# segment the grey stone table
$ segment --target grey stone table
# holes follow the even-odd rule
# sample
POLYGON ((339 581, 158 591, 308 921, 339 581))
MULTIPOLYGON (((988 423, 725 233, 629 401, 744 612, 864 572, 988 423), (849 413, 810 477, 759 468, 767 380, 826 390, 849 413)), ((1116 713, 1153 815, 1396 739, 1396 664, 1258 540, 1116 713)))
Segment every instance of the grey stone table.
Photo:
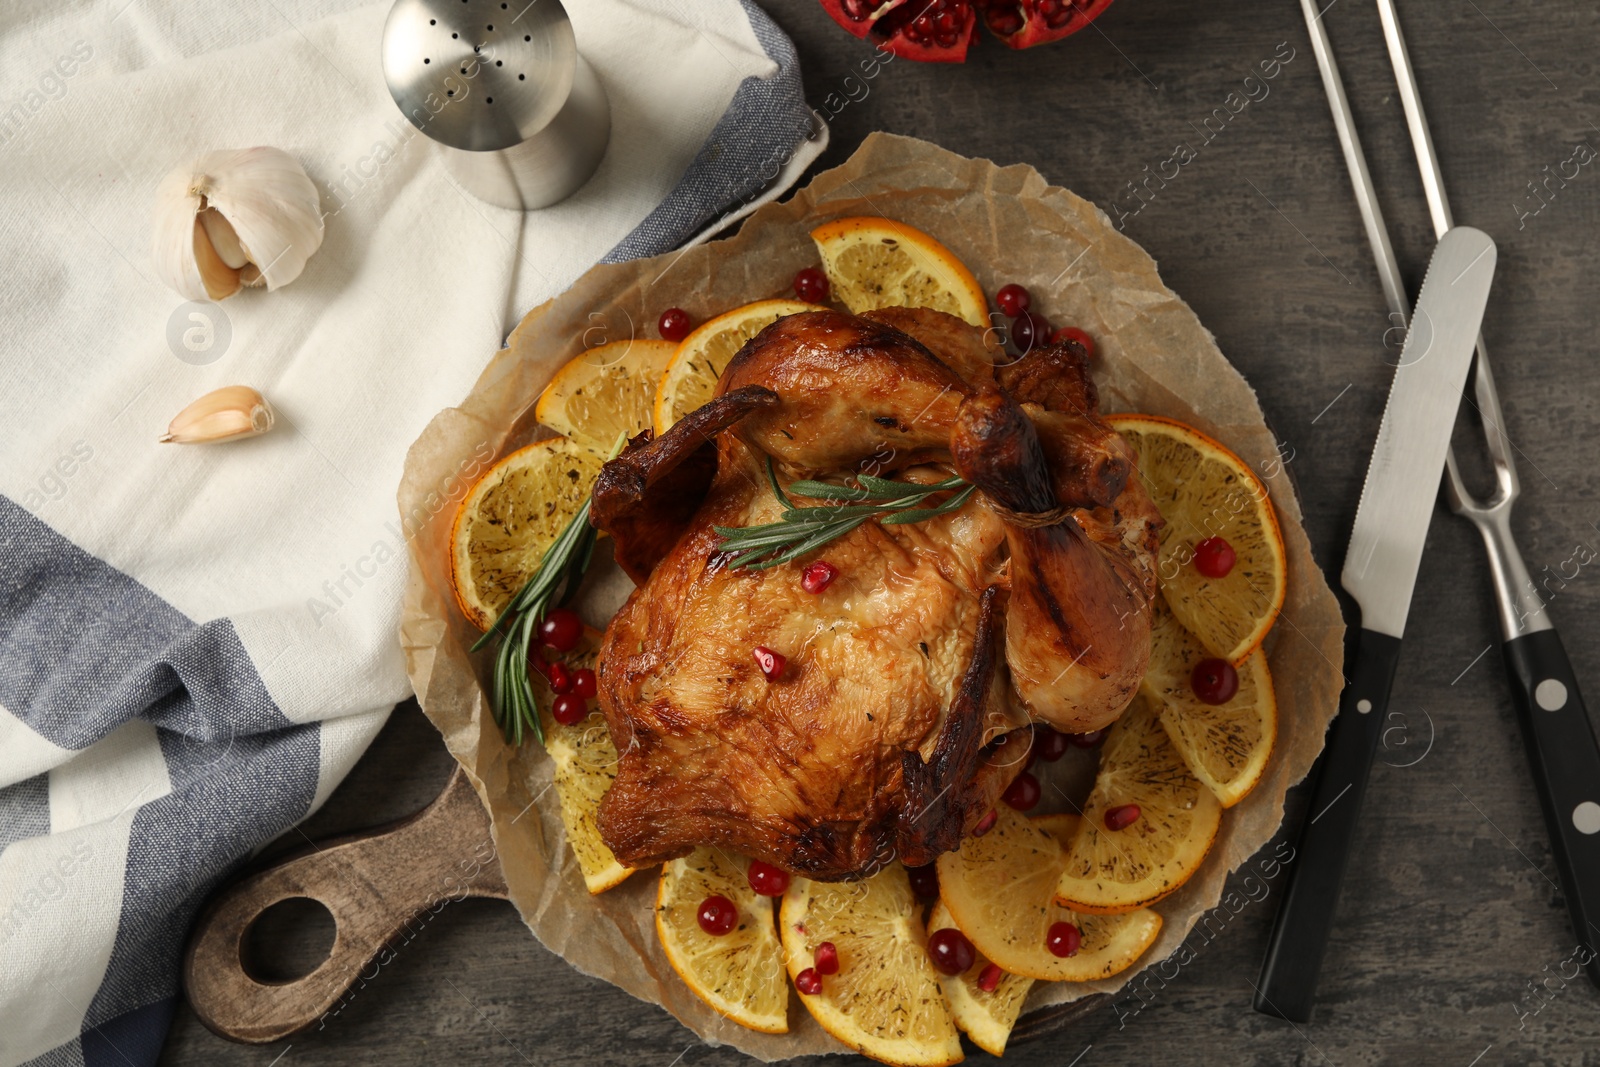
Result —
MULTIPOLYGON (((1064 43, 1015 54, 987 40, 959 68, 891 62, 869 81, 848 79, 869 50, 830 23, 815 0, 766 0, 801 54, 809 100, 836 112, 825 167, 841 161, 873 129, 911 134, 1002 163, 1024 162, 1100 205, 1158 260, 1167 283, 1190 303, 1255 389, 1291 460, 1319 561, 1337 569, 1388 383, 1382 339, 1388 321, 1297 4, 1121 0, 1092 28, 1064 43), (1263 60, 1291 55, 1275 78, 1240 110, 1245 78, 1263 60), (1185 144, 1194 151, 1165 185, 1144 180, 1185 144)), ((1298 1028, 1254 1013, 1248 1005, 1276 899, 1247 905, 1214 940, 1196 939, 1196 959, 1147 999, 1105 1008, 1051 1039, 1014 1048, 1006 1059, 1021 1064, 1600 1064, 1600 997, 1564 963, 1575 947, 1517 731, 1493 628, 1489 586, 1471 527, 1441 512, 1430 534, 1394 698, 1406 725, 1374 773, 1323 976, 1316 1021, 1298 1028)), ((1592 699, 1600 697, 1600 580, 1593 564, 1571 571, 1600 547, 1600 364, 1594 357, 1600 263, 1600 166, 1590 163, 1600 142, 1600 9, 1580 1, 1408 0, 1406 27, 1459 220, 1487 230, 1500 244, 1497 286, 1485 327, 1526 489, 1518 525, 1530 566, 1556 597, 1551 608, 1592 699)), ((736 1051, 706 1047, 664 1012, 579 974, 538 945, 504 902, 470 901, 445 909, 324 1029, 269 1048, 229 1045, 181 1010, 162 1061, 170 1065, 610 1064, 703 1067, 746 1062, 736 1051)), ((1433 240, 1372 4, 1334 0, 1327 14, 1404 270, 1415 287, 1433 240)), ((375 825, 421 806, 446 780, 450 758, 414 705, 404 705, 345 784, 305 829, 313 837, 375 825)), ((283 967, 308 969, 329 929, 292 915, 271 932, 283 967)), ((1296 791, 1288 815, 1297 825, 1305 802, 1296 791)))

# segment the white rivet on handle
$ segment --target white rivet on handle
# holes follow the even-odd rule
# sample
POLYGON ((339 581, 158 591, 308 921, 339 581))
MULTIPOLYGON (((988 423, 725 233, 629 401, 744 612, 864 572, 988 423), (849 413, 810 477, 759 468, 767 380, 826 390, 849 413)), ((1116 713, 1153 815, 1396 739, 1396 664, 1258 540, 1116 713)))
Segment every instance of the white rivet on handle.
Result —
POLYGON ((1568 697, 1567 687, 1560 680, 1553 678, 1547 678, 1537 684, 1534 693, 1535 701, 1540 708, 1549 711, 1558 711, 1566 705, 1568 697))
POLYGON ((1572 823, 1580 833, 1591 835, 1600 832, 1600 804, 1593 801, 1584 801, 1576 806, 1572 813, 1572 823))
POLYGON ((1370 700, 1363 698, 1357 701, 1356 709, 1360 714, 1368 714, 1372 709, 1372 704, 1370 700))

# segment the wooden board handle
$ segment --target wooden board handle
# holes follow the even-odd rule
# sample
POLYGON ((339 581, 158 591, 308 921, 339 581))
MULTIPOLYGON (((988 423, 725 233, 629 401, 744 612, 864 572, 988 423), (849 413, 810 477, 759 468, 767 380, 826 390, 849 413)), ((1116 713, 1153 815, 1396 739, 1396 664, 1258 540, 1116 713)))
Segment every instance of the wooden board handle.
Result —
POLYGON ((487 814, 463 771, 458 768, 438 798, 417 814, 385 827, 312 845, 311 850, 233 883, 215 896, 195 924, 185 958, 184 981, 187 996, 201 1022, 222 1037, 246 1043, 271 1043, 318 1025, 370 967, 388 962, 383 956, 423 913, 470 896, 507 898, 507 890, 493 846, 487 814), (270 906, 293 898, 308 898, 322 903, 334 917, 336 933, 330 956, 309 974, 289 982, 261 982, 247 972, 243 957, 244 940, 252 924, 270 906))

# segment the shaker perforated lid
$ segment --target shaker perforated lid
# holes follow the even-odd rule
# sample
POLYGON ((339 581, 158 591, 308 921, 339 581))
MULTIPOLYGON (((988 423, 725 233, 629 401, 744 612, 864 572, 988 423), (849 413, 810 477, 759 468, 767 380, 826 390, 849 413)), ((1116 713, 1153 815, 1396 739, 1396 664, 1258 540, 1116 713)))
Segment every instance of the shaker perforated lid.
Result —
POLYGON ((387 19, 382 40, 382 66, 390 92, 403 113, 421 131, 449 147, 475 152, 503 150, 517 145, 543 130, 564 107, 572 90, 578 55, 570 20, 558 0, 397 0, 387 19))

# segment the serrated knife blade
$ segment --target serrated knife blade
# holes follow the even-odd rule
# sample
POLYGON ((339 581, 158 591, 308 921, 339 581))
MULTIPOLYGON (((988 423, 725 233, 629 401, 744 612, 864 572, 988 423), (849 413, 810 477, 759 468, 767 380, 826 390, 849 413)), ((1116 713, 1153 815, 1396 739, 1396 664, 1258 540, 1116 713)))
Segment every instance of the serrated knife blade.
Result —
POLYGON ((1483 231, 1463 226, 1448 230, 1435 249, 1413 313, 1375 443, 1340 581, 1360 606, 1363 627, 1397 638, 1402 637, 1450 438, 1498 259, 1494 243, 1483 231))
POLYGON ((1496 246, 1481 230, 1458 226, 1442 236, 1432 255, 1395 374, 1369 466, 1340 581, 1361 606, 1361 627, 1345 665, 1346 683, 1326 745, 1256 989, 1255 1009, 1297 1022, 1308 1021, 1368 774, 1383 728, 1413 590, 1455 420, 1496 266, 1496 246))

